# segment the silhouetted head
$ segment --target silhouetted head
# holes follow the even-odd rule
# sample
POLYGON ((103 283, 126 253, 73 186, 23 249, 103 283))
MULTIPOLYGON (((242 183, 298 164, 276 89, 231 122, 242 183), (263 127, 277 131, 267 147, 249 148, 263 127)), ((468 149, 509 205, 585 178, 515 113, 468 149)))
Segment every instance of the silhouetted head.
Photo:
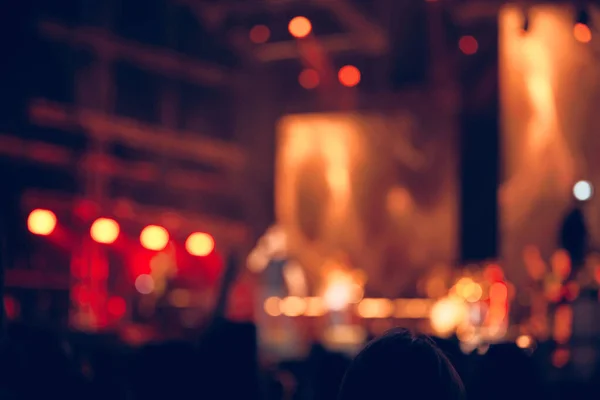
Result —
POLYGON ((340 389, 339 400, 363 400, 404 399, 461 400, 465 397, 463 384, 456 371, 448 359, 438 347, 428 337, 421 335, 416 335, 404 329, 395 329, 369 343, 355 358, 347 371, 340 389))

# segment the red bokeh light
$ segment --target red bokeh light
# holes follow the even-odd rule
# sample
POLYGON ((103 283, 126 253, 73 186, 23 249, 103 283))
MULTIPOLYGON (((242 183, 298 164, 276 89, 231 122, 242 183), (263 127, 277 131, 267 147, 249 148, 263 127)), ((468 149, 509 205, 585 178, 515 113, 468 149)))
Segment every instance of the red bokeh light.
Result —
POLYGON ((249 33, 250 39, 253 43, 260 44, 265 43, 269 40, 271 33, 269 28, 265 25, 256 25, 251 29, 249 33))
POLYGON ((20 307, 18 301, 16 300, 12 297, 8 295, 5 295, 3 301, 4 310, 6 315, 9 320, 14 320, 19 316, 20 312, 20 307))
POLYGON ((467 35, 460 38, 459 43, 459 48, 463 53, 467 55, 471 55, 475 54, 478 50, 478 43, 474 36, 467 35))
POLYGON ((80 284, 73 285, 71 289, 71 298, 75 303, 80 304, 85 304, 89 303, 91 298, 89 289, 84 284, 78 283, 80 284))
POLYGON ((339 69, 338 76, 340 83, 344 86, 349 87, 353 87, 359 84, 361 79, 361 74, 358 68, 352 65, 347 65, 339 69))
POLYGON ((121 318, 126 312, 126 304, 125 300, 121 297, 117 296, 113 296, 108 300, 107 305, 107 310, 110 315, 114 317, 121 318))
POLYGON ((299 84, 304 88, 308 90, 316 88, 320 83, 320 79, 319 74, 316 70, 308 68, 310 69, 304 69, 300 74, 298 78, 299 84))

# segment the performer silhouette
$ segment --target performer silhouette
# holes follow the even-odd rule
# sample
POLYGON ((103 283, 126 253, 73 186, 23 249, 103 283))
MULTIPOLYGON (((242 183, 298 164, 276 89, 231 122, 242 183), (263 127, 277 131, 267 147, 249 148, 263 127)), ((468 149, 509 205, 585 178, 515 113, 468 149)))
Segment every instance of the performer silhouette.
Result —
POLYGON ((579 205, 575 205, 565 217, 560 230, 559 241, 559 245, 569 253, 574 267, 582 266, 585 262, 585 258, 588 247, 589 236, 585 221, 584 213, 579 205))

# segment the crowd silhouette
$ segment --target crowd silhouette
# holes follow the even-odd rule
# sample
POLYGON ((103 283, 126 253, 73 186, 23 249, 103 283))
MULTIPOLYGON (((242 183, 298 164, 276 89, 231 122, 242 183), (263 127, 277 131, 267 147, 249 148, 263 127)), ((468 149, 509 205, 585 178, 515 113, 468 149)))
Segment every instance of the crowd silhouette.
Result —
POLYGON ((109 336, 61 335, 38 329, 14 324, 9 326, 0 358, 0 394, 3 399, 150 399, 181 398, 221 399, 230 398, 277 400, 283 399, 314 400, 337 399, 344 400, 401 398, 406 399, 476 399, 591 398, 597 391, 595 380, 586 384, 572 380, 549 380, 543 373, 547 359, 542 346, 532 353, 518 348, 513 344, 492 345, 485 354, 463 354, 454 340, 434 341, 424 336, 400 329, 393 330, 368 344, 353 361, 348 356, 330 351, 319 345, 314 345, 307 358, 266 366, 257 355, 254 326, 250 324, 236 324, 222 321, 198 343, 179 341, 151 343, 138 348, 130 347, 109 336))

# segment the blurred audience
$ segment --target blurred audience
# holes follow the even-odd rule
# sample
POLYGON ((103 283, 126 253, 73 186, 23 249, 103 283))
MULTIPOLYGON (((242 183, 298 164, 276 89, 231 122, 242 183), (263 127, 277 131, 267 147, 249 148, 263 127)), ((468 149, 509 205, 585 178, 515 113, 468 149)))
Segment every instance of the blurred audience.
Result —
MULTIPOLYGON (((109 399, 146 400, 170 398, 296 400, 346 400, 395 398, 410 399, 464 399, 466 393, 469 399, 525 399, 592 398, 596 392, 591 384, 572 382, 549 383, 543 380, 535 356, 510 344, 492 345, 485 354, 463 355, 455 341, 434 341, 398 328, 372 341, 352 361, 344 355, 332 352, 316 344, 306 359, 258 367, 255 330, 252 325, 221 323, 197 345, 191 342, 177 341, 153 343, 137 348, 128 347, 107 337, 87 335, 61 335, 31 327, 11 325, 8 331, 8 340, 0 349, 0 399, 109 399)), ((543 353, 541 346, 536 352, 543 353)))

